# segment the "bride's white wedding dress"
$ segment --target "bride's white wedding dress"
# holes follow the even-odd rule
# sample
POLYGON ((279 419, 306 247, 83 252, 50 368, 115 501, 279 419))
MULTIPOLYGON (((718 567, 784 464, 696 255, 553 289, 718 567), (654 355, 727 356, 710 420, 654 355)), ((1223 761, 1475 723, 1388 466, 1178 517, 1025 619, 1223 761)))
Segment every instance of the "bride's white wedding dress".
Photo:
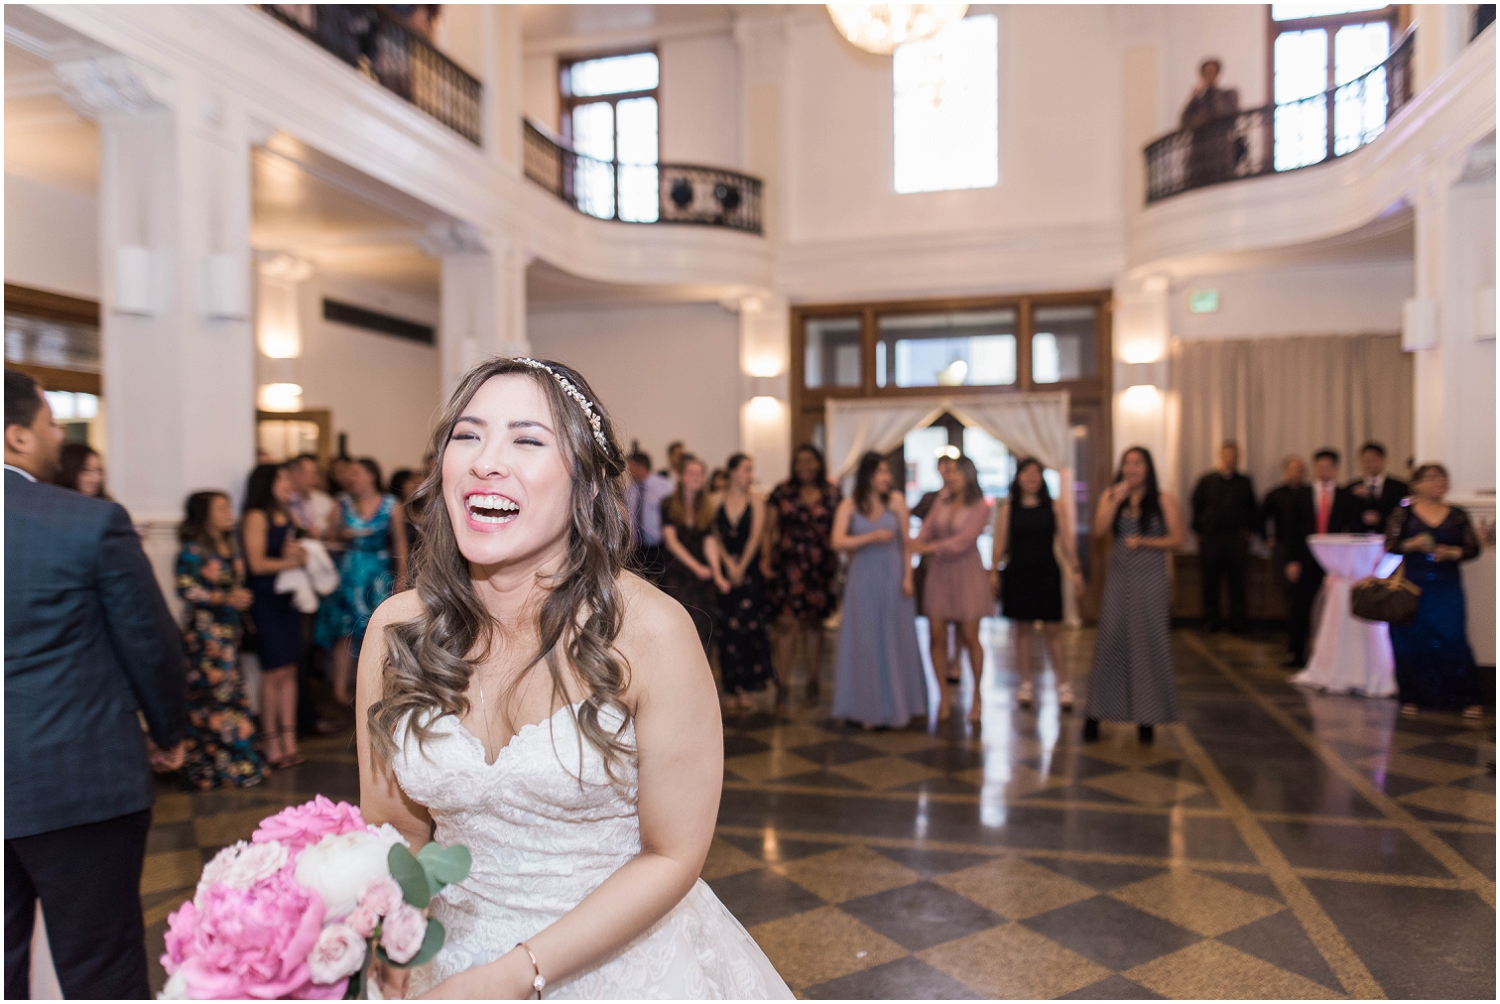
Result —
MULTIPOLYGON (((446 925, 447 943, 431 963, 412 972, 411 996, 461 971, 496 959, 562 917, 640 850, 635 757, 628 758, 627 788, 622 792, 609 785, 601 756, 579 734, 569 709, 563 708, 546 723, 525 725, 489 765, 482 745, 453 715, 434 721, 437 737, 420 749, 415 741, 406 742, 406 722, 398 728, 394 773, 407 796, 427 808, 436 824, 435 840, 442 845, 465 844, 474 861, 468 880, 444 889, 432 902, 431 915, 446 925)), ((663 919, 603 963, 548 986, 543 996, 550 999, 790 999, 791 993, 754 940, 700 879, 663 919)), ((623 738, 634 745, 633 725, 623 738)))

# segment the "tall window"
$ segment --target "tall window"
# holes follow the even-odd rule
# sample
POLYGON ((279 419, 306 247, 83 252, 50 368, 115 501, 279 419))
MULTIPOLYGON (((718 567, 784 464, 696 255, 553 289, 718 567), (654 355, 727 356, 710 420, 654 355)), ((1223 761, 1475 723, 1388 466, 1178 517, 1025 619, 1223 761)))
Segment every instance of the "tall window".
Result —
POLYGON ((579 207, 594 216, 634 222, 653 222, 659 217, 658 174, 659 144, 658 117, 659 60, 653 51, 572 61, 561 65, 562 128, 573 149, 580 155, 576 175, 579 207))
POLYGON ((1397 6, 1374 4, 1271 4, 1273 87, 1276 109, 1274 127, 1274 165, 1277 170, 1295 169, 1355 150, 1384 129, 1388 100, 1385 69, 1363 76, 1386 60, 1395 33, 1397 6))
POLYGON ((953 22, 932 38, 899 46, 893 56, 894 104, 895 190, 901 193, 992 187, 998 183, 998 19, 993 15, 980 15, 953 22))

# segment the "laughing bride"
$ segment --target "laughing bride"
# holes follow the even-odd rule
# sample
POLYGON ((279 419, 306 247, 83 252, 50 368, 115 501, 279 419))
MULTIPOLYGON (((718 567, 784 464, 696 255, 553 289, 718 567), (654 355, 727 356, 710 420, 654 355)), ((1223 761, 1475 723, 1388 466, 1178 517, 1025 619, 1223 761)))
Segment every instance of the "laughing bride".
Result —
MULTIPOLYGON (((375 613, 359 665, 357 720, 362 812, 369 823, 393 823, 411 843, 466 844, 474 855, 470 878, 434 897, 431 912, 449 932, 446 945, 430 964, 411 972, 407 993, 432 998, 790 998, 788 988, 744 929, 698 877, 713 834, 722 780, 722 737, 715 687, 690 617, 682 607, 624 568, 629 543, 622 499, 625 463, 608 415, 583 378, 564 364, 496 358, 469 371, 439 421, 434 442, 439 461, 415 500, 424 514, 424 554, 414 589, 391 598, 375 613)), ((386 973, 386 992, 400 991, 403 973, 386 973)))

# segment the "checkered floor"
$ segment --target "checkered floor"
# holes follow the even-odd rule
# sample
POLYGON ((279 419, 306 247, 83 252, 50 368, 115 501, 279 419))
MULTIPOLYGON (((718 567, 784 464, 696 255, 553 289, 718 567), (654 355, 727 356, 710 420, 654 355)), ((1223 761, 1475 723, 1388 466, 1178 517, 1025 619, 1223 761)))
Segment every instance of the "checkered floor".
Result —
MULTIPOLYGON (((1106 724, 1100 743, 1081 743, 1079 716, 1060 712, 1045 680, 1031 712, 1016 709, 1005 637, 994 629, 982 698, 984 725, 869 732, 829 720, 824 706, 777 717, 766 710, 726 719, 724 798, 704 878, 759 942, 792 988, 802 998, 1494 997, 1494 723, 1475 726, 1449 716, 1398 717, 1394 702, 1312 695, 1289 687, 1274 642, 1179 634, 1175 657, 1184 723, 1158 729, 1155 745, 1141 746, 1130 728, 1106 724)), ((160 797, 142 889, 153 956, 160 953, 165 916, 189 894, 203 860, 279 807, 320 793, 357 800, 356 768, 348 735, 307 743, 309 763, 250 790, 160 797)), ((1080 631, 1067 642, 1075 673, 1086 670, 1091 637, 1080 631)))

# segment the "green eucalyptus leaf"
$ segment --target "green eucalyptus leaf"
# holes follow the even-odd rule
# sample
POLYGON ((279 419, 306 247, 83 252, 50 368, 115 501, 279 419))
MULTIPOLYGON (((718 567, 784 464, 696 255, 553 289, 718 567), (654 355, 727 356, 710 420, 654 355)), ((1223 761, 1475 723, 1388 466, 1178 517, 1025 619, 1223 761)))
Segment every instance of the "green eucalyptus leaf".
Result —
POLYGON ((428 907, 432 893, 426 870, 404 844, 396 843, 391 846, 388 856, 388 867, 393 878, 401 887, 405 902, 419 909, 428 907))
POLYGON ((435 843, 429 843, 422 848, 417 857, 432 878, 436 879, 439 884, 437 888, 461 882, 469 876, 472 860, 468 848, 462 845, 444 847, 435 843))
POLYGON ((438 920, 429 920, 427 926, 423 943, 415 955, 407 963, 397 963, 391 960, 382 946, 377 946, 376 955, 384 963, 394 968, 411 968, 422 965, 431 960, 441 949, 445 941, 445 929, 438 920))

